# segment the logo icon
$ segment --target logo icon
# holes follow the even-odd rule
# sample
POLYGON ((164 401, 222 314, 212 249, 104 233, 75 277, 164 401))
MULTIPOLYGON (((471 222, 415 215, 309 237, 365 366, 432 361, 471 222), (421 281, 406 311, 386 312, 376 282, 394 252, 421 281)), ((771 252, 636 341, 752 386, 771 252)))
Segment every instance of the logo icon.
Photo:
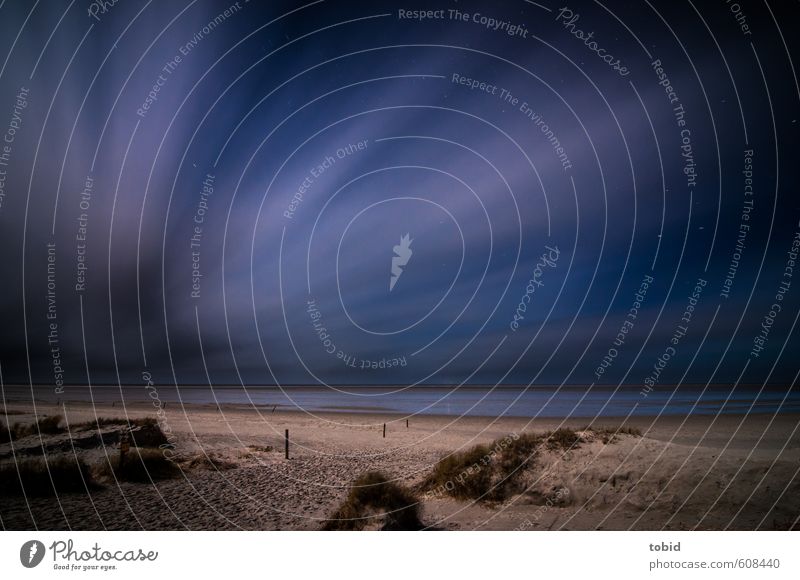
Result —
POLYGON ((389 287, 390 293, 399 279, 403 272, 402 268, 407 265, 413 253, 410 247, 412 241, 408 233, 401 237, 399 245, 395 245, 393 249, 395 256, 392 257, 391 275, 389 287))
POLYGON ((20 550, 20 560, 23 566, 27 568, 33 568, 40 564, 45 555, 45 547, 43 543, 37 540, 30 540, 23 544, 20 550))

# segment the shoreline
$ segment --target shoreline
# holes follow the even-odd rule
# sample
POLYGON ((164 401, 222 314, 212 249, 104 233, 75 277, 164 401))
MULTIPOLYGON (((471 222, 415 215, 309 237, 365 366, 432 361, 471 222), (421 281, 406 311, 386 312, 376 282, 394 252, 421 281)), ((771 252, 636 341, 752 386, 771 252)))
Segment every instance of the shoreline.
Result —
MULTIPOLYGON (((778 420, 793 420, 800 425, 800 411, 767 412, 755 410, 747 413, 731 412, 720 413, 674 412, 622 415, 587 415, 571 414, 567 416, 492 415, 485 414, 410 413, 389 409, 346 406, 313 410, 279 404, 253 405, 242 403, 205 403, 169 401, 158 406, 146 401, 127 402, 117 405, 107 401, 99 402, 68 399, 59 402, 48 400, 36 400, 36 409, 40 412, 46 408, 48 414, 60 410, 65 406, 73 411, 85 411, 93 408, 105 411, 118 413, 127 409, 137 413, 144 410, 156 413, 159 409, 172 411, 177 408, 187 412, 248 412, 262 415, 289 414, 324 419, 351 415, 366 418, 390 418, 392 422, 409 419, 464 420, 530 421, 538 423, 542 422, 577 421, 597 423, 604 422, 619 423, 656 421, 701 419, 706 420, 746 420, 750 418, 770 418, 778 420)), ((2 419, 6 408, 10 413, 9 418, 18 413, 32 414, 33 410, 29 400, 7 399, 5 408, 0 408, 0 417, 2 419)))

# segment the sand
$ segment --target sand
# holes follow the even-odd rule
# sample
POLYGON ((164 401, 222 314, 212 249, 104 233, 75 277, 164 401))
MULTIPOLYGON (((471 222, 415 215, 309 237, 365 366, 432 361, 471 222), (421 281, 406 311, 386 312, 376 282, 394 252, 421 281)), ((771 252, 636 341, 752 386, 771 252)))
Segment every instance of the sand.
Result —
MULTIPOLYGON (((185 406, 169 403, 160 422, 175 444, 175 452, 183 457, 210 455, 229 464, 229 469, 184 468, 181 477, 149 483, 112 482, 90 493, 61 494, 58 498, 27 498, 0 496, 0 523, 4 529, 247 530, 316 530, 344 498, 353 479, 369 470, 378 470, 415 489, 442 456, 512 434, 536 433, 563 427, 583 429, 590 419, 536 420, 505 418, 413 416, 406 427, 405 417, 374 414, 338 413, 312 414, 237 407, 185 406), (290 460, 283 458, 284 430, 290 433, 290 460)), ((428 528, 453 530, 790 529, 797 526, 800 504, 800 436, 797 416, 743 416, 604 419, 593 422, 593 427, 637 427, 643 436, 621 434, 608 441, 590 431, 584 432, 584 441, 568 451, 558 449, 541 452, 524 475, 525 490, 504 502, 492 504, 455 500, 444 494, 420 494, 422 521, 428 528)), ((105 417, 154 417, 153 406, 112 407, 72 403, 66 409, 39 405, 37 414, 64 414, 69 424, 105 417)), ((78 451, 89 463, 103 462, 106 453, 119 453, 113 445, 78 451)), ((0 461, 14 461, 10 444, 0 445, 0 461)), ((8 416, 9 422, 32 420, 32 415, 8 416)), ((8 409, 27 410, 9 402, 8 409)))

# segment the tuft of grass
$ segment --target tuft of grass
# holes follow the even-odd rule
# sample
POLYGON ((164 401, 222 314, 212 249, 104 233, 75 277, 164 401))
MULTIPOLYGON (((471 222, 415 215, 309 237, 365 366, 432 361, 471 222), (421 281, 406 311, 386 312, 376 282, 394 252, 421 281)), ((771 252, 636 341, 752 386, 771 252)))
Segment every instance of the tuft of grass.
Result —
POLYGON ((93 478, 87 465, 80 459, 73 456, 51 459, 46 462, 42 458, 24 460, 0 465, 0 497, 23 495, 23 491, 27 496, 40 497, 68 493, 80 493, 97 489, 99 486, 93 478))
POLYGON ((58 434, 64 432, 65 428, 61 425, 63 421, 63 417, 60 415, 55 415, 51 416, 47 416, 40 418, 37 422, 38 431, 33 431, 48 435, 58 434))
POLYGON ((117 480, 124 481, 143 483, 177 477, 181 472, 178 466, 167 458, 161 451, 154 449, 141 449, 132 447, 126 455, 122 466, 120 464, 118 455, 111 456, 108 460, 101 462, 97 468, 98 475, 109 480, 114 476, 117 480))
POLYGON ((490 448, 485 445, 477 445, 465 451, 450 454, 439 461, 422 484, 422 490, 443 489, 450 495, 458 499, 476 499, 489 493, 492 487, 492 472, 491 465, 485 465, 485 458, 491 454, 490 448))
POLYGON ((164 445, 170 445, 167 438, 156 419, 151 417, 144 418, 135 420, 135 426, 131 431, 132 443, 138 447, 158 447, 164 445))
POLYGON ((248 448, 253 451, 268 453, 274 451, 274 446, 249 445, 248 448))
POLYGON ((10 440, 14 441, 15 440, 26 437, 35 433, 35 426, 32 424, 26 424, 15 422, 10 428, 10 440))
POLYGON ((199 453, 190 457, 182 462, 182 467, 189 469, 197 468, 209 470, 221 471, 233 469, 239 466, 235 463, 222 458, 212 453, 199 453))
POLYGON ((575 449, 582 440, 579 434, 570 429, 562 428, 555 431, 542 434, 525 433, 498 439, 488 445, 478 445, 466 451, 452 454, 440 460, 420 486, 422 490, 431 493, 443 493, 458 499, 491 502, 501 502, 521 491, 520 479, 532 465, 543 446, 549 451, 575 449))
POLYGON ((81 423, 77 423, 72 426, 74 430, 97 430, 109 426, 134 424, 135 420, 130 421, 120 418, 116 418, 98 417, 97 419, 81 423))
POLYGON ((561 449, 562 450, 576 449, 582 441, 581 437, 574 430, 566 428, 560 428, 544 436, 547 444, 548 449, 553 450, 561 449))
POLYGON ((594 431, 597 435, 601 437, 602 442, 605 444, 613 443, 617 441, 617 436, 622 435, 630 435, 636 437, 642 437, 642 433, 640 429, 635 427, 605 428, 591 429, 586 429, 594 431))
POLYGON ((637 437, 642 437, 642 432, 640 428, 634 427, 622 427, 617 430, 617 433, 626 434, 637 437))
POLYGON ((501 472, 508 474, 518 471, 527 467, 531 464, 534 459, 538 448, 542 443, 544 436, 530 433, 524 433, 516 439, 511 441, 507 447, 501 452, 498 459, 501 472))
POLYGON ((361 530, 371 523, 381 523, 381 530, 401 531, 418 530, 423 527, 419 517, 419 509, 417 499, 410 490, 389 480, 382 472, 370 471, 360 476, 353 484, 345 500, 323 525, 322 530, 361 530))
POLYGON ((132 445, 139 447, 157 447, 170 444, 160 426, 157 419, 152 417, 137 418, 129 419, 100 417, 94 420, 77 424, 73 426, 73 430, 100 430, 103 428, 111 426, 129 426, 131 433, 132 445))
POLYGON ((2 429, 2 433, 0 433, 0 443, 5 442, 14 441, 26 437, 34 435, 51 435, 63 433, 65 429, 61 424, 63 420, 62 415, 55 415, 51 416, 44 416, 37 420, 35 424, 15 422, 9 429, 4 423, 0 422, 2 429))
POLYGON ((134 418, 128 419, 116 417, 98 417, 96 419, 80 423, 76 423, 71 427, 75 430, 95 430, 111 426, 128 426, 132 427, 143 426, 150 426, 158 424, 157 419, 152 417, 134 418))

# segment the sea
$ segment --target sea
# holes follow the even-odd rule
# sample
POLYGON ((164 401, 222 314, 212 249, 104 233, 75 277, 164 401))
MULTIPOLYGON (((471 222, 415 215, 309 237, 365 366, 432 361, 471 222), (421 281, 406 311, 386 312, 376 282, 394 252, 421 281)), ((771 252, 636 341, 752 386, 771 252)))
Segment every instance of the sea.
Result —
POLYGON ((551 418, 578 417, 612 417, 674 415, 731 415, 800 413, 800 390, 773 386, 739 387, 682 385, 645 392, 640 387, 578 386, 405 386, 221 386, 217 387, 160 385, 149 386, 66 386, 62 394, 47 386, 6 386, 0 394, 9 407, 34 400, 46 403, 94 402, 105 405, 111 403, 170 405, 257 407, 262 410, 290 410, 316 412, 381 413, 407 415, 423 414, 430 415, 551 418))

